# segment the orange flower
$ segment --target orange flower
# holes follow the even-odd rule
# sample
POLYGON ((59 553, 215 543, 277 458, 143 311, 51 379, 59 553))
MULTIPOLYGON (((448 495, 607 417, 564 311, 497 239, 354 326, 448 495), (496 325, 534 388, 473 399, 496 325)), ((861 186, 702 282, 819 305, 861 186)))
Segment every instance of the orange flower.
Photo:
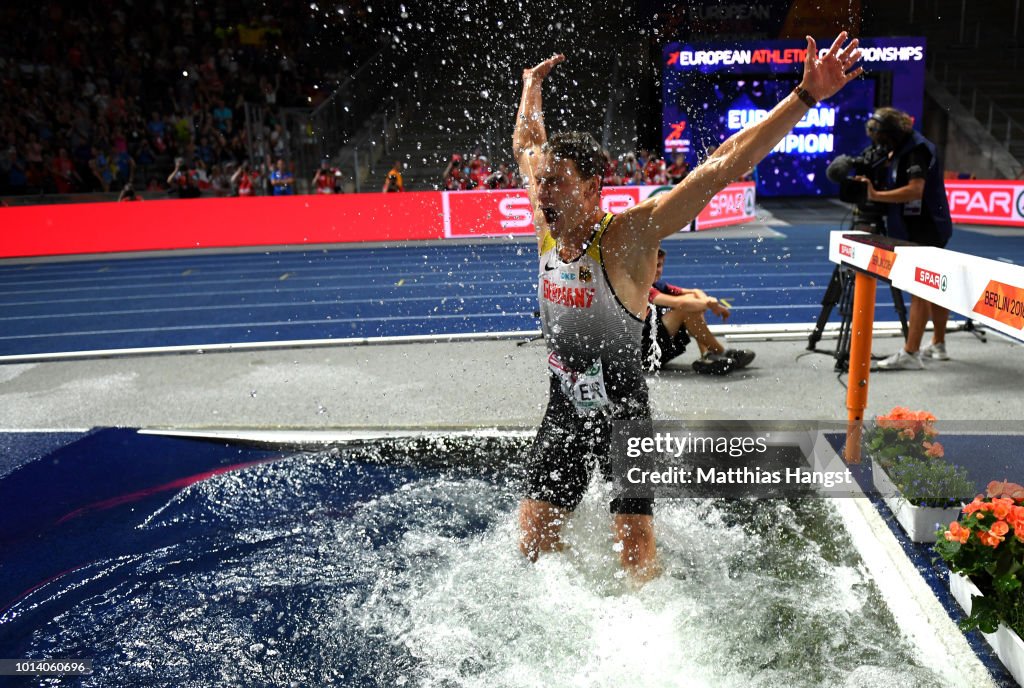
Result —
POLYGON ((932 458, 940 458, 944 456, 944 449, 941 443, 924 441, 922 445, 926 451, 926 455, 932 458))
POLYGON ((1003 541, 1003 537, 998 537, 984 531, 977 532, 977 535, 979 540, 983 545, 995 548, 1003 541))
POLYGON ((981 510, 985 503, 982 496, 978 494, 972 502, 963 507, 963 512, 966 514, 971 514, 981 510))
POLYGON ((898 438, 901 439, 911 440, 915 439, 915 432, 913 427, 906 427, 898 433, 898 438))
POLYGON ((878 416, 876 420, 879 426, 889 428, 900 427, 906 424, 903 422, 912 419, 913 412, 906 408, 897 406, 892 409, 889 414, 882 416, 878 416))
POLYGON ((966 543, 970 536, 970 531, 967 529, 962 527, 959 522, 954 521, 950 523, 948 530, 944 534, 945 539, 949 541, 956 541, 962 544, 966 543))
POLYGON ((1024 507, 1014 506, 1011 509, 1009 514, 1006 519, 1010 526, 1017 532, 1024 532, 1024 507))
POLYGON ((1009 531, 1009 525, 1005 521, 999 520, 992 524, 989 529, 989 533, 1002 539, 1009 531))
POLYGON ((1014 506, 1013 500, 1006 498, 997 498, 992 501, 992 511, 997 519, 1005 519, 1010 513, 1011 508, 1014 506))
POLYGON ((1008 497, 1019 501, 1024 499, 1024 486, 1004 480, 1005 481, 992 481, 988 484, 987 491, 988 496, 993 497, 1008 497))

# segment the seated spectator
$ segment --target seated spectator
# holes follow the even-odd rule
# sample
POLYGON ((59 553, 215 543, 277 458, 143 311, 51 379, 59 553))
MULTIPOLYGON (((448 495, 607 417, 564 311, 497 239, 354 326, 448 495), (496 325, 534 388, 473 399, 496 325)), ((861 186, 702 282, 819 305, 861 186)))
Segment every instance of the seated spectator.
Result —
POLYGON ((98 186, 104 192, 110 192, 114 179, 114 170, 113 163, 106 150, 101 150, 94 146, 91 150, 91 156, 88 163, 90 171, 95 179, 98 186))
POLYGON ((210 188, 215 197, 225 197, 229 195, 231 190, 231 183, 224 170, 220 165, 214 165, 211 170, 210 183, 210 188))
POLYGON ((669 181, 669 183, 674 185, 680 182, 686 177, 689 172, 689 167, 682 153, 676 153, 673 157, 673 162, 666 170, 669 181))
POLYGON ((130 202, 143 200, 142 197, 137 195, 132 184, 130 183, 125 184, 120 193, 118 200, 120 202, 130 202))
POLYGON ((169 187, 169 193, 183 199, 188 198, 198 198, 201 194, 196 177, 196 170, 185 164, 184 159, 180 157, 175 159, 175 166, 173 171, 168 177, 166 182, 169 187))
POLYGON ((382 188, 382 192, 389 193, 398 193, 402 192, 402 188, 399 186, 398 177, 394 172, 390 172, 386 178, 382 188))
POLYGON ((398 191, 404 191, 404 182, 402 172, 403 167, 401 161, 395 160, 391 168, 388 173, 388 177, 394 175, 397 185, 398 191))
POLYGON ((643 172, 644 182, 648 185, 656 185, 660 186, 668 184, 668 180, 665 163, 661 158, 653 154, 649 154, 643 172))
POLYGON ((279 196, 292 195, 294 192, 294 175, 286 168, 285 161, 279 157, 276 163, 276 167, 270 176, 270 182, 272 186, 274 196, 279 196))
POLYGON ((490 189, 506 189, 515 188, 515 181, 509 171, 506 163, 501 162, 498 167, 485 181, 486 187, 490 189))
POLYGON ((640 174, 640 169, 635 154, 631 153, 627 153, 623 158, 619 175, 621 184, 626 185, 632 185, 640 183, 641 179, 640 174))
POLYGON ((159 153, 166 151, 168 143, 166 134, 167 126, 164 120, 156 110, 151 113, 151 119, 146 126, 150 141, 154 149, 159 153))
POLYGON ((51 173, 57 193, 70 193, 78 190, 84 186, 82 180, 75 168, 73 160, 70 157, 66 148, 62 147, 59 150, 58 156, 54 158, 51 164, 51 173))
POLYGON ((258 180, 258 173, 250 168, 249 161, 244 161, 234 173, 231 178, 231 185, 236 188, 235 196, 244 197, 251 197, 256 195, 256 191, 258 180))
POLYGON ((472 184, 472 188, 486 188, 487 179, 491 173, 491 169, 487 157, 482 155, 478 155, 471 161, 469 174, 472 184))
POLYGON ((443 178, 442 185, 444 190, 453 191, 469 189, 470 180, 467 175, 463 172, 462 157, 459 153, 454 153, 443 174, 443 178))
POLYGON ((133 182, 136 167, 136 163, 132 156, 125 150, 115 155, 113 163, 117 171, 117 181, 123 185, 133 182))
POLYGON ((622 180, 617 171, 618 165, 618 161, 613 158, 607 151, 604 151, 605 162, 604 166, 604 170, 602 178, 602 186, 617 186, 622 184, 622 180))
POLYGON ((340 170, 332 166, 330 159, 325 157, 321 160, 321 165, 317 170, 311 184, 316 194, 332 194, 341 193, 341 186, 342 174, 340 170))
POLYGON ((696 340, 702 356, 693 362, 692 367, 699 374, 724 375, 748 365, 755 357, 755 353, 748 350, 726 349, 710 331, 703 314, 707 309, 726 320, 731 313, 727 305, 697 289, 685 289, 669 284, 661 280, 666 254, 664 250, 659 249, 655 281, 649 293, 649 309, 642 336, 642 350, 650 370, 657 370, 684 352, 692 337, 696 340))
POLYGON ((8 149, 5 157, 0 160, 0 186, 6 181, 6 187, 2 192, 13 194, 21 194, 27 191, 28 178, 27 173, 27 164, 15 145, 11 145, 8 149))

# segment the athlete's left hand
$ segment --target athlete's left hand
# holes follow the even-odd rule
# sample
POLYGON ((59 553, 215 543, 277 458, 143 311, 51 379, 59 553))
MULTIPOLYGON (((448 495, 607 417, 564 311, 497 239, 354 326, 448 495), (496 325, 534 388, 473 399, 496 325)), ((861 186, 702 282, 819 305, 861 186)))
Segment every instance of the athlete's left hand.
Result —
POLYGON ((861 56, 861 52, 858 48, 859 39, 852 39, 844 49, 843 44, 848 38, 847 31, 842 31, 826 54, 819 58, 816 43, 812 36, 807 36, 807 50, 803 78, 800 85, 814 98, 819 101, 826 99, 836 93, 847 83, 863 73, 863 68, 859 67, 849 71, 861 56))
POLYGON ((729 318, 730 314, 730 310, 724 303, 713 297, 707 297, 707 307, 711 312, 725 320, 729 318))

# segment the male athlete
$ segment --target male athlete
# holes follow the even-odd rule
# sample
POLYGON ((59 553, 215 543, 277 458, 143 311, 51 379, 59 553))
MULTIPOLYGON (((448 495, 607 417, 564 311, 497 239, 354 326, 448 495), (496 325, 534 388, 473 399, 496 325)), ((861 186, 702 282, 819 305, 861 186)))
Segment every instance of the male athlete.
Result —
MULTIPOLYGON (((809 36, 802 82, 766 118, 734 135, 721 144, 713 155, 671 190, 615 216, 601 212, 600 183, 605 164, 600 145, 588 134, 570 131, 547 138, 542 113, 542 82, 565 57, 559 54, 523 72, 524 85, 513 138, 513 151, 528 187, 540 253, 539 295, 542 326, 549 354, 550 399, 536 439, 528 473, 527 493, 520 505, 521 551, 531 559, 560 548, 560 527, 584 497, 595 454, 607 474, 612 419, 650 422, 648 394, 641 363, 640 343, 649 287, 653 281, 658 243, 690 222, 716 193, 762 160, 817 102, 831 96, 862 72, 861 68, 850 70, 859 58, 856 39, 843 47, 847 34, 843 31, 820 59, 814 40, 809 36)), ((616 499, 611 502, 616 543, 622 566, 639 582, 657 574, 652 504, 650 499, 616 499)))

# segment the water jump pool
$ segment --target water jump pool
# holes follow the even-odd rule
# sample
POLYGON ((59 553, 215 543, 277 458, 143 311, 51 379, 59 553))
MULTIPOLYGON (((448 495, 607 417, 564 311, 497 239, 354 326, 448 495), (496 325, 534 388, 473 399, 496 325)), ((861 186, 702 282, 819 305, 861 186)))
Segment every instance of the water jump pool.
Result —
POLYGON ((850 500, 677 500, 661 502, 656 515, 664 575, 638 591, 621 575, 612 543, 603 485, 594 484, 565 532, 570 551, 530 565, 518 554, 515 511, 527 436, 390 440, 298 453, 138 434, 130 430, 94 431, 13 469, 0 480, 0 657, 91 658, 92 676, 19 679, 24 685, 467 686, 929 686, 994 685, 958 635, 928 624, 905 633, 907 611, 893 608, 893 581, 879 580, 857 546, 864 534, 849 526, 850 500))

